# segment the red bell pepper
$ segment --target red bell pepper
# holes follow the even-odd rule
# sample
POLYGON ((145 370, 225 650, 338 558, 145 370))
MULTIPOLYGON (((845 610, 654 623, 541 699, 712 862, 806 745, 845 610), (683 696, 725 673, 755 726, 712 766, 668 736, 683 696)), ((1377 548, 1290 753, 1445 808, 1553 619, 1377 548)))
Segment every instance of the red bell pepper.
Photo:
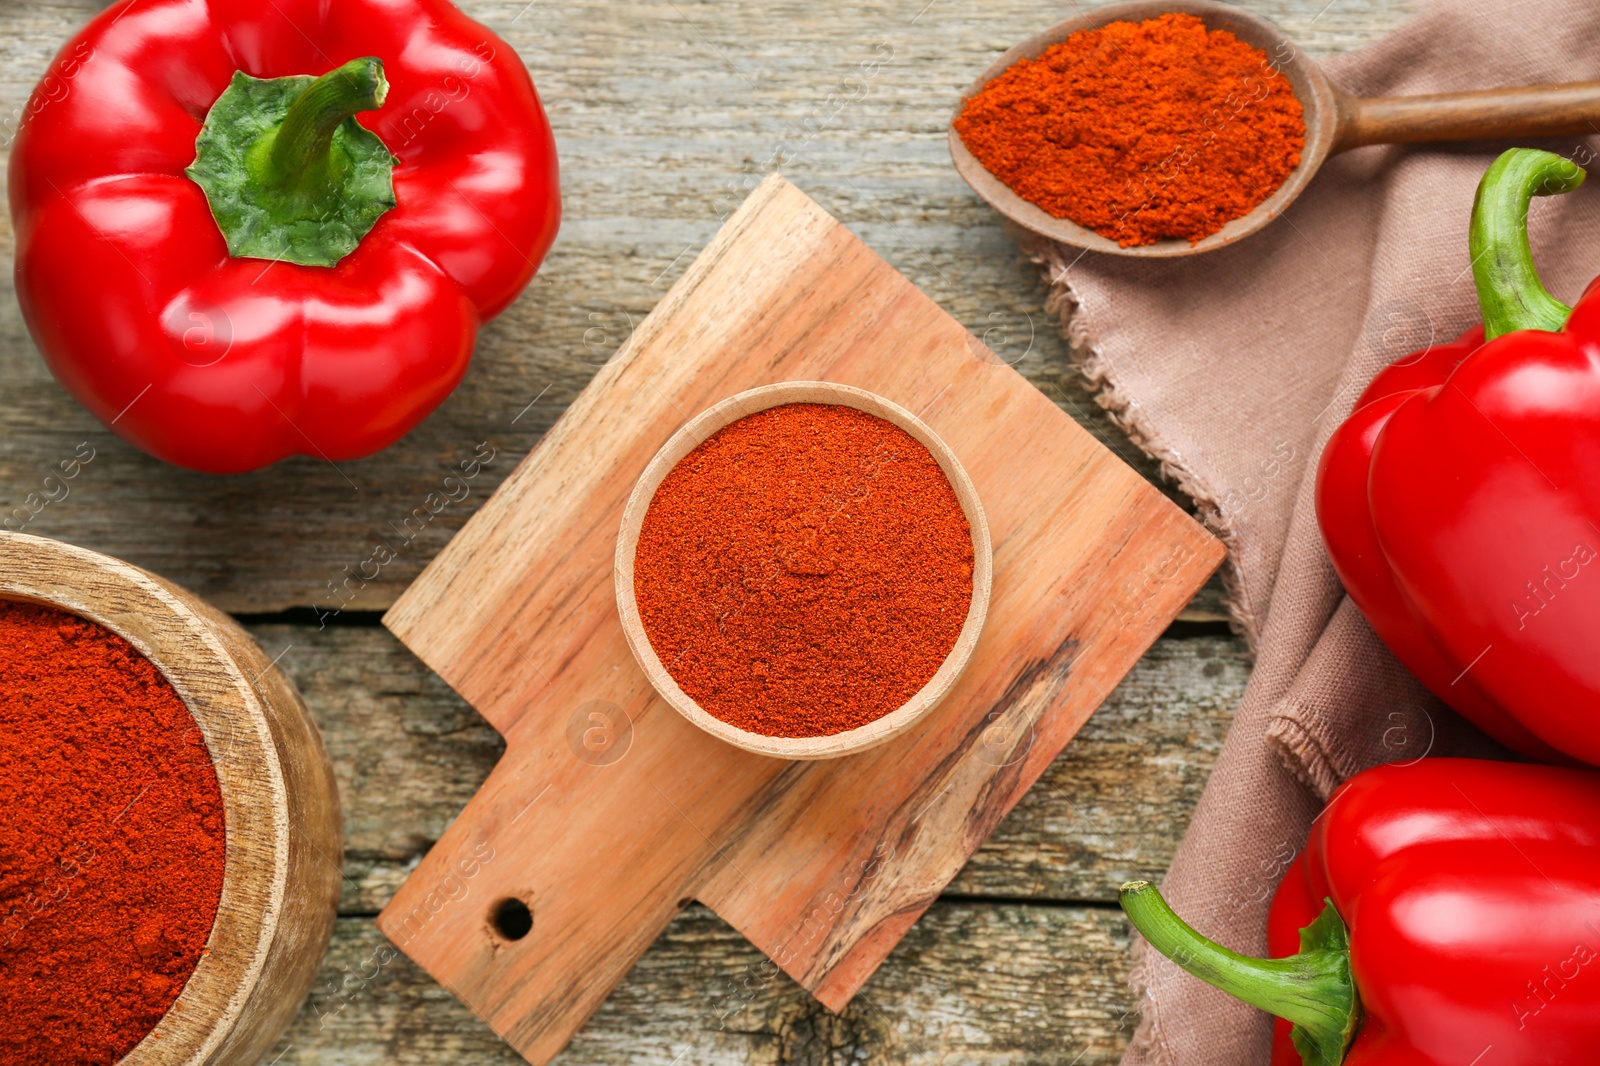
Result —
POLYGON ((1329 442, 1320 462, 1316 499, 1318 517, 1331 560, 1352 599, 1397 657, 1436 695, 1502 742, 1536 759, 1600 763, 1600 527, 1600 296, 1593 285, 1573 310, 1546 292, 1533 265, 1525 221, 1532 196, 1568 192, 1584 181, 1580 167, 1551 153, 1518 149, 1501 156, 1482 181, 1472 217, 1470 249, 1485 328, 1401 360, 1378 375, 1329 442))
POLYGON ((364 456, 395 442, 443 401, 464 375, 480 324, 502 311, 529 282, 556 235, 560 210, 554 141, 529 75, 511 48, 444 0, 124 0, 107 8, 63 52, 33 100, 12 152, 9 195, 17 237, 17 287, 26 321, 50 369, 66 389, 125 440, 167 461, 212 473, 246 471, 297 453, 338 460, 364 456))
POLYGON ((1123 908, 1150 945, 1199 978, 1281 1018, 1274 1040, 1272 1066, 1588 1066, 1600 1049, 1600 776, 1590 771, 1457 759, 1429 759, 1413 765, 1380 767, 1358 775, 1336 790, 1274 898, 1267 931, 1270 960, 1251 959, 1222 948, 1183 923, 1146 881, 1122 886, 1123 908))

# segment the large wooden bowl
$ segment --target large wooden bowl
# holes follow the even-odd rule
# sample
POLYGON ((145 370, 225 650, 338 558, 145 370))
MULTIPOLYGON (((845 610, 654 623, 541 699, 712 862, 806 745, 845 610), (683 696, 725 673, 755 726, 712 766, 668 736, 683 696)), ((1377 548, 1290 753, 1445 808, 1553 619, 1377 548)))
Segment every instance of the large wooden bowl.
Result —
POLYGON ((760 386, 723 400, 684 425, 657 453, 638 480, 627 503, 619 533, 614 568, 615 591, 625 636, 634 656, 658 693, 681 714, 704 730, 740 748, 760 754, 794 760, 813 760, 842 756, 877 746, 911 727, 945 697, 968 663, 985 620, 992 584, 992 550, 986 518, 974 486, 950 448, 911 412, 869 391, 829 382, 799 381, 760 386), (837 404, 859 409, 896 425, 926 447, 946 475, 968 520, 973 542, 972 596, 967 617, 952 649, 931 679, 900 708, 855 729, 820 737, 777 737, 745 731, 710 714, 680 688, 654 651, 642 624, 634 592, 634 560, 643 520, 659 485, 682 458, 725 426, 756 412, 791 403, 837 404))
POLYGON ((331 935, 341 883, 342 843, 339 803, 333 773, 319 735, 295 689, 250 637, 231 619, 175 585, 119 560, 48 539, 0 531, 0 598, 47 604, 94 621, 129 641, 163 673, 186 704, 211 753, 223 799, 226 837, 220 905, 206 951, 164 1019, 120 1062, 120 1066, 245 1066, 258 1061, 280 1037, 307 994, 331 935))

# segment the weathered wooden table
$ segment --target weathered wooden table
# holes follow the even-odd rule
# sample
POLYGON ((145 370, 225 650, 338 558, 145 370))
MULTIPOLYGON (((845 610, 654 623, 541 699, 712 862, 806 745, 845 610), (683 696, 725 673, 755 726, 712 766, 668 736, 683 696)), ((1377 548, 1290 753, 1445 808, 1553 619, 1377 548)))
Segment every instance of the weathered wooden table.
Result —
MULTIPOLYGON (((347 881, 333 946, 316 990, 272 1062, 288 1064, 508 1064, 522 1061, 442 989, 389 947, 371 918, 482 781, 502 750, 498 736, 378 625, 379 615, 541 435, 765 173, 780 168, 1110 446, 1153 479, 1155 471, 1103 415, 1074 376, 1035 272, 949 166, 943 130, 959 91, 1004 48, 1080 6, 1013 0, 910 0, 862 6, 838 0, 753 0, 749 3, 466 0, 466 9, 517 47, 539 85, 561 148, 566 216, 559 241, 530 292, 485 331, 472 370, 456 395, 400 445, 361 463, 295 460, 253 475, 223 479, 172 470, 124 446, 66 396, 44 369, 26 332, 5 269, 0 322, 0 522, 117 555, 178 581, 241 617, 299 685, 325 734, 345 800, 347 881), (431 518, 400 557, 372 572, 374 538, 390 536, 481 442, 496 455, 464 498, 431 518), (93 453, 74 481, 43 483, 57 461, 93 453)), ((827 1014, 709 912, 689 906, 559 1061, 577 1064, 956 1063, 1113 1063, 1132 1029, 1134 1005, 1125 987, 1128 932, 1114 901, 1119 882, 1163 872, 1207 776, 1250 668, 1243 643, 1229 634, 1214 587, 1160 641, 909 936, 843 1017, 827 1014)), ((11 0, 0 9, 0 135, 8 146, 27 95, 63 41, 102 6, 93 0, 11 0)), ((1404 18, 1416 0, 1246 0, 1317 55, 1373 41, 1404 18)))

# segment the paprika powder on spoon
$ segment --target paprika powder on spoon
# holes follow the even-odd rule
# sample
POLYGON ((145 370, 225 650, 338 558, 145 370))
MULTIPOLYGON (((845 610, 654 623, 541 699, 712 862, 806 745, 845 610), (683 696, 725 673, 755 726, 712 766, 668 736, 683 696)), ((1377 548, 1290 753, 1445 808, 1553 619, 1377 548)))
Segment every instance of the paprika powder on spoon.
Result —
POLYGON ((1119 21, 1075 33, 1033 59, 1016 62, 971 97, 953 125, 970 153, 1018 195, 1055 217, 1069 219, 1127 247, 1176 238, 1197 242, 1247 214, 1273 194, 1299 163, 1306 132, 1303 110, 1289 82, 1266 53, 1224 30, 1211 30, 1195 15, 1172 13, 1138 23, 1119 21))

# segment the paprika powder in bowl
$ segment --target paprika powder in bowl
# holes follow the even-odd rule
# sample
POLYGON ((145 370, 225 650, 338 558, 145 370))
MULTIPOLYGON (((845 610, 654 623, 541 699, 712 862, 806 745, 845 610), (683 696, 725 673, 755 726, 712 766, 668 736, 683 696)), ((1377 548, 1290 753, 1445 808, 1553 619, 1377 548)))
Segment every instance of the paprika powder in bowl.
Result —
POLYGON ((276 1042, 306 996, 331 934, 341 882, 341 828, 334 774, 315 727, 291 683, 237 624, 181 588, 118 560, 44 538, 0 531, 0 779, 8 793, 0 813, 0 1004, 0 1066, 62 1061, 85 1066, 216 1066, 256 1062, 276 1042))
POLYGON ((623 629, 634 656, 659 694, 687 719, 711 734, 750 752, 795 760, 833 758, 876 746, 907 730, 947 695, 971 657, 987 612, 992 576, 992 551, 984 513, 974 487, 950 448, 909 411, 871 392, 834 383, 801 381, 768 385, 735 395, 697 416, 671 437, 645 468, 626 505, 616 550, 614 580, 623 629))

